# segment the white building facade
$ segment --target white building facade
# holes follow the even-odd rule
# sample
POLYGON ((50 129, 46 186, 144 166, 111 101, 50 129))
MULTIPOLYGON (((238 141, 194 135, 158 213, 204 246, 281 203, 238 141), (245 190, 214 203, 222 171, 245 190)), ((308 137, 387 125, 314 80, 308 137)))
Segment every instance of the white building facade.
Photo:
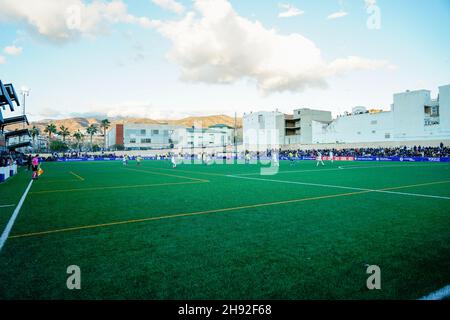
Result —
POLYGON ((161 124, 145 124, 132 123, 128 124, 116 124, 108 131, 107 138, 107 142, 108 148, 112 148, 122 146, 127 150, 139 150, 154 149, 169 148, 178 142, 179 129, 180 131, 184 127, 161 124))
POLYGON ((363 107, 354 107, 351 113, 332 119, 331 112, 307 109, 295 109, 293 115, 286 115, 279 112, 257 112, 244 115, 243 123, 244 149, 262 151, 273 148, 277 145, 286 146, 297 144, 320 144, 386 142, 450 140, 450 85, 439 87, 439 93, 436 99, 432 99, 430 90, 409 91, 395 94, 390 111, 372 110, 367 110, 363 107))
POLYGON ((439 96, 432 100, 430 91, 424 90, 410 91, 394 94, 394 100, 390 111, 373 113, 365 110, 355 110, 350 114, 336 118, 330 124, 314 123, 313 143, 350 143, 396 141, 414 141, 443 140, 450 139, 450 85, 439 87, 439 96))
POLYGON ((179 131, 179 138, 177 142, 177 148, 196 148, 219 147, 224 147, 229 146, 233 144, 234 129, 228 126, 221 124, 211 126, 206 129, 194 127, 192 128, 185 128, 179 131))
POLYGON ((107 144, 108 148, 113 149, 122 146, 126 150, 136 150, 167 149, 171 148, 180 149, 218 147, 230 146, 233 143, 234 129, 225 125, 218 124, 205 129, 201 128, 187 128, 178 125, 158 124, 145 124, 132 123, 128 124, 116 124, 107 132, 107 144))
POLYGON ((312 142, 313 132, 313 122, 316 121, 326 124, 330 123, 332 119, 331 112, 304 108, 295 110, 291 116, 277 111, 273 112, 256 112, 244 115, 243 122, 244 133, 243 136, 244 149, 251 151, 265 151, 269 149, 278 149, 281 145, 300 144, 307 144, 312 142))

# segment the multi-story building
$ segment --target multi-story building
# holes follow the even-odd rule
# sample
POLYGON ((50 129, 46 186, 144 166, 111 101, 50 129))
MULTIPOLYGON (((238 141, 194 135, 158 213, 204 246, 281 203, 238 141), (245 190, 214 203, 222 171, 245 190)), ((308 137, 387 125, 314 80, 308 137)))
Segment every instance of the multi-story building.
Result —
POLYGON ((338 117, 330 123, 313 122, 313 143, 349 143, 395 141, 419 141, 442 140, 450 139, 450 85, 439 87, 439 93, 436 99, 432 99, 430 91, 426 90, 409 91, 395 94, 390 111, 380 112, 373 112, 362 107, 354 108, 352 113, 338 117))
POLYGON ((264 150, 278 146, 318 144, 386 142, 450 140, 450 85, 439 87, 439 94, 436 99, 432 99, 430 91, 426 90, 409 91, 395 94, 390 111, 374 110, 368 110, 364 107, 356 107, 350 112, 332 119, 331 112, 307 109, 295 109, 293 115, 286 115, 279 112, 256 112, 245 115, 243 120, 244 132, 244 148, 251 150, 264 150))
POLYGON ((194 148, 221 147, 231 145, 233 142, 234 129, 226 125, 219 124, 205 128, 195 127, 187 128, 178 125, 158 124, 141 124, 136 123, 132 124, 117 124, 110 129, 107 134, 107 142, 108 148, 113 148, 118 146, 122 146, 127 150, 144 150, 148 149, 181 148, 194 148))
POLYGON ((218 147, 225 147, 233 144, 233 139, 234 129, 226 125, 220 124, 210 126, 210 127, 206 129, 193 127, 191 128, 186 128, 180 131, 178 143, 178 147, 187 148, 195 148, 218 147))
POLYGON ((109 148, 113 148, 115 146, 122 146, 128 150, 139 150, 152 149, 169 148, 178 143, 178 139, 179 130, 184 128, 180 126, 161 124, 138 124, 131 123, 129 124, 117 124, 110 129, 107 134, 107 144, 109 148))
POLYGON ((277 111, 269 112, 253 112, 249 114, 245 114, 243 119, 244 135, 244 148, 248 150, 257 151, 263 151, 269 149, 276 149, 283 145, 296 144, 305 144, 312 143, 313 127, 313 122, 316 121, 322 123, 330 123, 332 119, 331 112, 325 111, 304 108, 294 110, 293 115, 284 114, 277 111))

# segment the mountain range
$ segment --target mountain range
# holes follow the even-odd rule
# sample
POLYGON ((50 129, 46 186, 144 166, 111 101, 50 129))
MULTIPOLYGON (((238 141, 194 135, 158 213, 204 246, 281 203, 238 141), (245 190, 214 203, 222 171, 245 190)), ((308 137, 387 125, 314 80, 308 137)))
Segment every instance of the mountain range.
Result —
MULTIPOLYGON (((234 128, 235 124, 235 118, 225 115, 212 115, 210 116, 195 116, 174 120, 158 120, 146 118, 113 118, 109 119, 112 126, 116 124, 138 123, 143 124, 161 124, 180 125, 186 127, 191 127, 195 124, 200 124, 204 128, 218 124, 224 124, 234 128)), ((102 119, 78 117, 62 119, 47 119, 30 122, 30 126, 27 128, 31 128, 34 126, 38 128, 41 134, 44 134, 44 130, 47 125, 51 123, 55 124, 58 131, 61 126, 67 127, 71 134, 79 130, 84 133, 85 133, 87 127, 92 124, 99 126, 102 119)), ((242 128, 242 118, 236 118, 236 128, 242 128)), ((6 129, 10 130, 21 129, 23 125, 18 125, 14 126, 11 126, 6 129)))

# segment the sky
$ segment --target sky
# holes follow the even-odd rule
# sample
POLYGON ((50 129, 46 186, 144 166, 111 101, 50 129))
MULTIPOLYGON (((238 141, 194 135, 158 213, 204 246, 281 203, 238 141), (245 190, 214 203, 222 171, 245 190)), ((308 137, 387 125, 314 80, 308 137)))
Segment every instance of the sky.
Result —
POLYGON ((31 120, 80 116, 101 118, 122 116, 176 119, 188 116, 223 114, 240 116, 251 111, 274 110, 290 113, 297 108, 311 108, 332 111, 335 116, 358 106, 389 110, 393 94, 407 90, 428 89, 436 97, 439 86, 450 84, 450 1, 446 0, 263 0, 0 0, 0 79, 5 83, 13 83, 18 92, 23 86, 31 89, 26 101, 26 112, 31 120))

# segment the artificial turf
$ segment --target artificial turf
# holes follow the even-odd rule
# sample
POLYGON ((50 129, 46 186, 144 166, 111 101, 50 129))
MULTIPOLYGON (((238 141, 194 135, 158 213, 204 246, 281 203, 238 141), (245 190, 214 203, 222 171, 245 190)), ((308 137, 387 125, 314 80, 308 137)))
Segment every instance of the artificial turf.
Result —
MULTIPOLYGON (((47 163, 42 165, 45 172, 32 186, 8 239, 0 254, 0 299, 417 299, 450 283, 450 165, 438 163, 384 163, 336 162, 316 169, 315 162, 282 162, 278 174, 271 176, 259 175, 260 165, 200 165, 184 164, 173 170, 167 161, 145 161, 139 168, 132 160, 127 168, 120 162, 47 163), (378 265, 381 269, 381 290, 368 290, 366 286, 366 265, 378 265), (81 269, 82 290, 68 290, 66 268, 77 264, 81 269), (325 185, 375 190, 388 189, 396 193, 387 193, 322 186, 325 185), (441 198, 417 196, 413 194, 437 196, 441 198)), ((23 169, 19 174, 0 186, 0 205, 17 204, 29 182, 30 174, 23 169)), ((0 232, 4 228, 15 207, 0 208, 0 232)))

